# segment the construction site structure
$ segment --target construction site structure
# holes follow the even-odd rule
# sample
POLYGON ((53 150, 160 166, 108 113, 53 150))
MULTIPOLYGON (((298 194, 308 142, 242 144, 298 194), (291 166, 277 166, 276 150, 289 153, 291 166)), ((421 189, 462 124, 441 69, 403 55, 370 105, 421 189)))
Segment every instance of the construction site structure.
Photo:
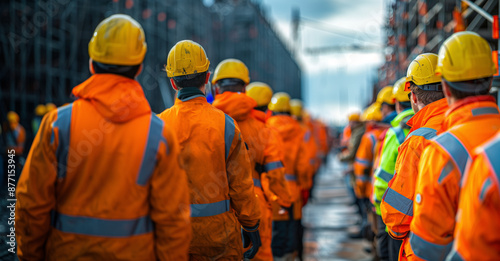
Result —
MULTIPOLYGON (((178 41, 188 39, 198 42, 203 46, 211 62, 209 70, 213 71, 219 62, 227 58, 236 58, 242 60, 249 68, 252 81, 261 81, 270 84, 275 91, 285 91, 295 98, 301 98, 301 69, 288 47, 282 40, 257 3, 247 0, 216 0, 209 5, 200 0, 49 0, 32 1, 28 0, 12 0, 0 2, 0 42, 1 46, 0 59, 4 65, 0 70, 0 108, 1 122, 5 122, 6 111, 12 110, 19 113, 22 125, 29 126, 37 104, 54 103, 59 106, 72 101, 71 92, 72 88, 86 80, 90 75, 88 67, 88 43, 97 24, 105 18, 113 14, 120 13, 128 14, 138 21, 144 28, 148 49, 144 62, 143 70, 138 79, 142 86, 153 111, 158 113, 173 105, 175 94, 169 83, 164 67, 170 48, 178 41)), ((28 127, 28 137, 34 137, 28 127)))

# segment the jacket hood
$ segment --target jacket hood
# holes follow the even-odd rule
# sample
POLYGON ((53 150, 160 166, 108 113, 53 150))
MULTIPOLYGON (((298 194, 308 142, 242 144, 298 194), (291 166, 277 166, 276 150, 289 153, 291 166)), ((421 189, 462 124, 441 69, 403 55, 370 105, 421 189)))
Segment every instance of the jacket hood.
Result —
POLYGON ((250 117, 253 109, 258 104, 252 98, 243 93, 227 91, 223 93, 215 96, 215 99, 213 103, 213 106, 221 110, 230 116, 237 121, 241 121, 245 120, 250 117))
POLYGON ((77 86, 72 90, 72 94, 78 98, 89 101, 104 118, 113 122, 126 122, 145 114, 152 113, 149 104, 140 85, 137 81, 122 76, 111 74, 95 74, 81 84, 77 86))
POLYGON ((280 135, 284 141, 290 140, 299 136, 303 130, 298 122, 290 116, 284 115, 278 115, 270 117, 267 121, 266 124, 276 130, 280 135))

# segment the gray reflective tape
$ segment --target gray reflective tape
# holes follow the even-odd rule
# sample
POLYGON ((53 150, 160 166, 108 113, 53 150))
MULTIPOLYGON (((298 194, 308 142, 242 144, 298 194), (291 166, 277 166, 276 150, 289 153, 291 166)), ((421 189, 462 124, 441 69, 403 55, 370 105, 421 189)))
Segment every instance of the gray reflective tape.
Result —
POLYGON ((203 204, 191 204, 191 217, 205 217, 218 215, 226 212, 230 210, 230 200, 224 200, 218 202, 203 204))
POLYGON ((52 223, 55 228, 63 232, 92 236, 109 237, 128 237, 153 232, 153 223, 148 215, 134 219, 106 219, 83 216, 75 216, 58 213, 52 213, 52 223))
POLYGON ((397 126, 399 127, 394 127, 390 129, 394 129, 393 130, 396 135, 397 139, 400 145, 401 144, 404 142, 405 138, 406 134, 405 136, 404 130, 401 127, 397 126))
POLYGON ((379 167, 376 172, 375 174, 376 176, 377 177, 388 183, 393 178, 393 174, 387 172, 380 167, 379 167))
MULTIPOLYGON (((498 158, 500 154, 500 136, 497 136, 494 140, 488 143, 485 147, 484 151, 489 162, 496 177, 498 182, 500 182, 500 162, 498 158)), ((499 189, 500 191, 500 186, 499 189)))
MULTIPOLYGON (((67 173, 67 166, 70 143, 71 123, 73 102, 68 105, 57 109, 57 119, 53 124, 53 128, 58 128, 58 146, 56 150, 56 156, 58 164, 57 174, 59 178, 64 178, 67 173)), ((54 135, 54 133, 51 134, 54 135)))
POLYGON ((297 181, 297 179, 295 175, 291 174, 285 174, 285 180, 290 181, 297 181))
POLYGON ((254 178, 253 177, 254 186, 257 187, 262 188, 261 181, 260 179, 254 178))
POLYGON ((443 168, 440 175, 438 179, 438 183, 440 183, 451 173, 454 168, 454 164, 450 161, 448 161, 443 168))
POLYGON ((370 180, 369 177, 368 177, 364 175, 362 176, 356 176, 356 179, 362 182, 368 182, 370 180))
POLYGON ((461 255, 454 249, 455 250, 452 250, 448 256, 447 255, 446 261, 463 261, 466 259, 463 259, 461 255))
POLYGON ((480 201, 483 201, 484 199, 484 197, 486 193, 492 184, 492 182, 490 178, 487 178, 483 183, 480 193, 479 197, 480 201))
POLYGON ((408 135, 406 138, 407 141, 411 136, 419 136, 423 137, 427 140, 429 140, 437 136, 437 134, 436 136, 437 130, 430 128, 425 127, 421 127, 408 134, 408 135))
POLYGON ((307 143, 310 139, 311 134, 310 131, 306 131, 306 133, 304 135, 304 142, 306 142, 307 143))
POLYGON ((225 142, 225 157, 227 161, 229 154, 230 150, 235 134, 235 126, 234 121, 231 117, 226 114, 225 115, 225 130, 224 134, 225 142))
POLYGON ((469 153, 465 147, 453 134, 447 132, 442 134, 435 139, 435 142, 443 148, 448 154, 452 159, 459 170, 462 177, 467 164, 470 157, 469 153))
POLYGON ((282 168, 284 167, 281 161, 273 161, 275 162, 271 162, 264 165, 264 171, 267 172, 280 168, 282 168))
POLYGON ((388 204, 403 214, 410 216, 413 216, 413 202, 412 200, 407 198, 396 191, 389 187, 386 191, 384 195, 383 200, 388 204))
POLYGON ((480 108, 476 108, 471 110, 473 116, 478 116, 492 114, 499 114, 498 108, 494 107, 482 107, 480 108))
POLYGON ((356 158, 355 157, 355 162, 356 162, 364 166, 368 167, 372 165, 370 161, 364 159, 356 158))
POLYGON ((446 245, 441 245, 432 243, 427 241, 413 233, 410 233, 410 244, 413 251, 416 256, 422 259, 429 260, 443 260, 447 256, 451 249, 453 242, 446 245))
POLYGON ((149 129, 147 141, 145 147, 143 156, 137 179, 137 184, 144 186, 146 184, 153 173, 156 165, 156 159, 159 146, 160 142, 164 141, 166 145, 167 143, 165 139, 162 135, 164 122, 155 115, 151 114, 150 124, 149 129))

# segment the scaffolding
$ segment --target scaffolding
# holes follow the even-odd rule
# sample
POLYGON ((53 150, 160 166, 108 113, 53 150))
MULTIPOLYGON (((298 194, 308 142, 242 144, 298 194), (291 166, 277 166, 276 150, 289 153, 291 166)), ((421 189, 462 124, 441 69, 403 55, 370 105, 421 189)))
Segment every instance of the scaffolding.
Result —
MULTIPOLYGON (((37 1, 26 0, 13 0, 0 2, 0 41, 1 47, 0 58, 5 66, 0 69, 0 121, 4 122, 6 110, 15 110, 21 117, 21 125, 29 126, 36 105, 51 102, 59 106, 72 101, 71 90, 90 76, 88 65, 88 43, 97 24, 105 18, 116 13, 128 14, 138 21, 144 28, 148 49, 144 62, 143 70, 138 79, 142 86, 153 111, 159 113, 173 104, 175 94, 168 81, 164 68, 170 48, 177 42, 184 39, 190 39, 199 43, 203 46, 211 62, 210 69, 213 71, 218 62, 226 58, 237 58, 246 63, 250 70, 252 81, 263 81, 268 83, 277 91, 286 91, 293 97, 301 98, 301 71, 289 49, 276 32, 258 5, 248 0, 219 0, 210 6, 204 5, 202 0, 44 0, 37 1)), ((31 129, 27 128, 27 137, 32 137, 31 129)))
MULTIPOLYGON (((455 32, 465 30, 476 32, 488 41, 493 50, 498 50, 498 41, 492 38, 492 23, 486 20, 484 15, 475 11, 466 4, 459 0, 392 0, 387 2, 387 23, 385 27, 386 38, 386 62, 378 69, 378 88, 392 84, 401 77, 405 76, 409 63, 419 54, 428 52, 437 53, 444 40, 455 32)), ((471 2, 480 7, 488 14, 499 14, 499 0, 476 0, 471 2)))

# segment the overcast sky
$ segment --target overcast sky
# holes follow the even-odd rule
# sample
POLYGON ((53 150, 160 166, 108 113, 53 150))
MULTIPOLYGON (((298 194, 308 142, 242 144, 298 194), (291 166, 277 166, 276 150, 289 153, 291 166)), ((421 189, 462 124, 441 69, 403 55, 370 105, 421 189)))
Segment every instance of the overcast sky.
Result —
POLYGON ((307 108, 312 114, 329 122, 336 123, 345 123, 347 114, 356 110, 361 110, 371 97, 371 81, 375 77, 376 69, 383 63, 382 49, 369 52, 334 52, 324 53, 312 56, 304 52, 304 48, 336 46, 344 46, 353 44, 377 47, 383 46, 382 36, 383 38, 382 27, 384 22, 386 1, 380 0, 306 0, 260 0, 262 5, 266 11, 267 15, 274 23, 279 32, 287 41, 292 42, 291 31, 291 20, 292 8, 296 7, 300 9, 300 16, 311 21, 305 21, 300 27, 300 47, 297 56, 303 72, 303 98, 307 108), (327 32, 316 28, 328 30, 333 32, 327 32))

